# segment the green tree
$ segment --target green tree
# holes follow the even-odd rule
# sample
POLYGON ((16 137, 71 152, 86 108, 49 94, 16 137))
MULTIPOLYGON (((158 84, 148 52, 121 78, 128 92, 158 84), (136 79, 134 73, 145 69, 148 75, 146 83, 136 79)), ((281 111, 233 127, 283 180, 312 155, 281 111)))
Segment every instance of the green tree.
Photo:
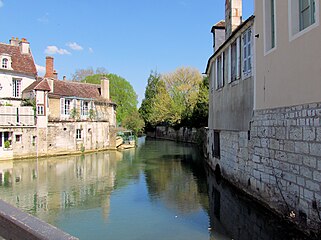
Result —
MULTIPOLYGON (((111 100, 117 104, 117 112, 116 116, 118 125, 122 125, 123 121, 131 115, 136 114, 138 110, 137 109, 138 100, 137 99, 137 95, 131 84, 125 79, 115 74, 110 73, 108 74, 96 74, 85 77, 82 81, 83 82, 95 84, 100 84, 101 77, 107 77, 109 80, 110 96, 111 100)), ((128 119, 127 122, 128 124, 128 119)))
POLYGON ((179 126, 186 122, 190 121, 192 116, 194 107, 197 103, 199 88, 202 81, 202 76, 199 71, 193 68, 187 67, 182 67, 177 69, 173 72, 161 75, 160 79, 157 85, 157 92, 153 101, 152 107, 152 111, 150 115, 150 120, 153 124, 166 123, 170 124, 172 126, 179 126))
POLYGON ((143 119, 145 123, 145 127, 148 128, 154 127, 151 122, 151 118, 154 108, 155 97, 158 91, 158 85, 160 82, 160 75, 159 75, 156 70, 155 72, 151 71, 150 76, 149 75, 147 86, 145 92, 145 97, 142 101, 141 106, 139 110, 140 115, 143 119))
POLYGON ((200 84, 198 96, 197 101, 193 110, 193 112, 192 117, 190 122, 192 127, 203 127, 208 126, 208 122, 209 98, 209 80, 206 76, 200 84))

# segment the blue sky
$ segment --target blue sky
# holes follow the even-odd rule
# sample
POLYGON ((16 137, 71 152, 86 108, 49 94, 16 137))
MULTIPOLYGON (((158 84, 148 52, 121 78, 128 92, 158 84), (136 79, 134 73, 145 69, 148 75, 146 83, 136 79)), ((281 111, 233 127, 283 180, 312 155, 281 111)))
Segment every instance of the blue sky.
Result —
MULTIPOLYGON (((139 97, 139 101, 143 99, 147 80, 151 70, 156 70, 160 73, 170 72, 181 66, 188 66, 197 68, 200 72, 204 72, 208 58, 212 53, 212 37, 210 31, 212 25, 224 18, 225 0, 102 0, 31 0, 27 1, 19 0, 0 0, 1 42, 7 43, 11 37, 25 38, 30 42, 32 51, 36 64, 45 67, 45 56, 52 55, 55 59, 55 67, 61 80, 64 75, 69 79, 76 69, 104 67, 110 72, 122 76, 131 83, 139 97)), ((243 0, 243 18, 245 19, 253 14, 253 0, 243 0)), ((40 77, 44 74, 40 72, 40 77)))

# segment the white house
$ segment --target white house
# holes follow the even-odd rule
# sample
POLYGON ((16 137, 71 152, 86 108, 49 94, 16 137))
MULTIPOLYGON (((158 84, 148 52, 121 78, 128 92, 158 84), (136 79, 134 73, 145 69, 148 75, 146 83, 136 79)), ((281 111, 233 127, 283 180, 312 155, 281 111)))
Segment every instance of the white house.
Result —
POLYGON ((17 38, 12 38, 9 44, 0 43, 0 105, 7 105, 20 106, 22 94, 22 91, 33 82, 34 82, 37 76, 37 72, 34 60, 30 49, 30 45, 24 37, 20 40, 17 38))

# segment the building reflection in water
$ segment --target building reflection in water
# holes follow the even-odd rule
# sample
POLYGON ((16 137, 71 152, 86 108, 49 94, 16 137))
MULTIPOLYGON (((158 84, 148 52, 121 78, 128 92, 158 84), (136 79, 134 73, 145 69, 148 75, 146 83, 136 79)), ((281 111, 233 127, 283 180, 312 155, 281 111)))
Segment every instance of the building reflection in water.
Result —
POLYGON ((89 209, 89 208, 102 207, 102 211, 105 219, 108 219, 110 204, 110 196, 115 186, 117 162, 123 159, 122 152, 108 152, 77 156, 69 156, 41 159, 38 160, 38 167, 36 161, 32 160, 26 161, 13 161, 0 162, 1 191, 0 196, 3 200, 50 223, 54 223, 57 215, 62 211, 68 208, 89 209), (36 169, 38 168, 38 176, 36 176, 36 169))

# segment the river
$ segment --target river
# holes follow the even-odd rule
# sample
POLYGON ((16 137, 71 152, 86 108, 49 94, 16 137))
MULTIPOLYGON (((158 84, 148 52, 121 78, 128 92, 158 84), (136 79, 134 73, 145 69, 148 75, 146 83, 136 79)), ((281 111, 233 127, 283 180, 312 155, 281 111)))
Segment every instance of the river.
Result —
POLYGON ((301 234, 278 218, 243 195, 223 181, 216 179, 212 171, 208 170, 194 146, 165 141, 148 140, 140 139, 138 148, 132 150, 101 152, 77 156, 52 157, 38 160, 5 161, 0 163, 0 198, 9 203, 81 239, 104 239, 111 240, 115 239, 130 240, 175 240, 223 240, 227 239, 242 240, 258 239, 262 240, 305 239, 301 234))

